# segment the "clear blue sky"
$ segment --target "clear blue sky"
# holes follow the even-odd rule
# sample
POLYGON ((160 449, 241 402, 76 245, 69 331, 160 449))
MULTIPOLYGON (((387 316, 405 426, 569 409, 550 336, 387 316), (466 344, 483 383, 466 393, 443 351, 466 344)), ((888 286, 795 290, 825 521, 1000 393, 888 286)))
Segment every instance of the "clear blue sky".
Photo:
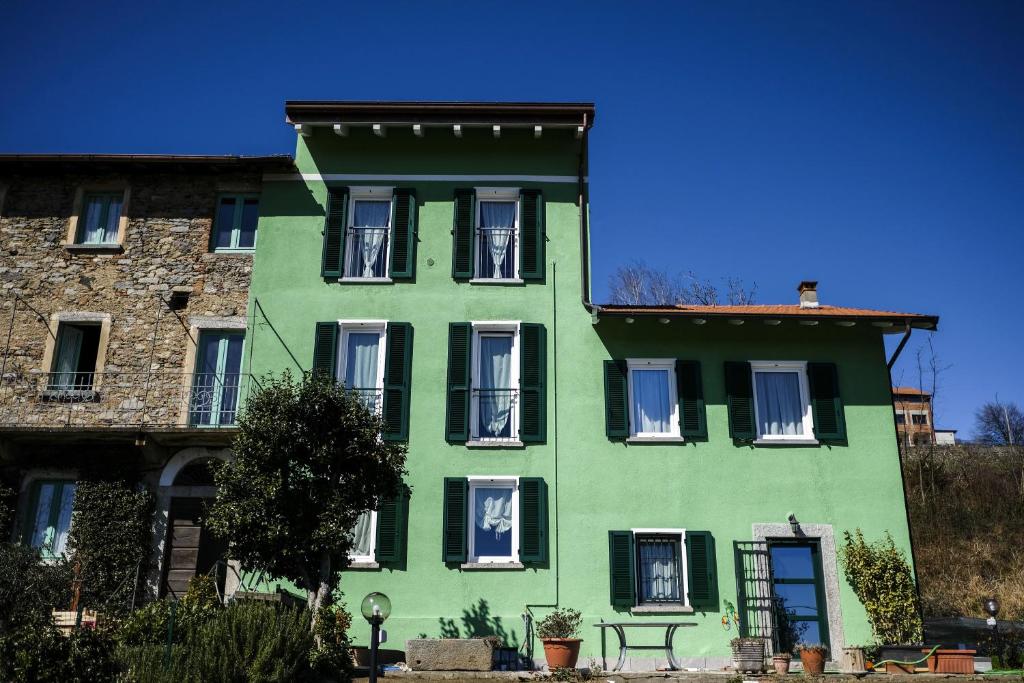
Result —
MULTIPOLYGON (((938 423, 970 432, 975 406, 995 395, 1024 404, 1022 287, 1024 235, 1024 2, 667 2, 663 3, 329 2, 56 2, 8 0, 0 6, 0 152, 293 153, 294 133, 283 124, 283 101, 294 99, 594 100, 599 111, 592 139, 592 199, 595 300, 604 298, 607 278, 618 264, 638 257, 655 266, 757 282, 760 302, 794 302, 799 279, 819 279, 822 302, 941 314, 942 324, 934 345, 947 365, 938 423)), ((927 334, 918 332, 903 357, 909 359, 927 334)), ((911 383, 917 373, 904 361, 902 379, 911 383)))

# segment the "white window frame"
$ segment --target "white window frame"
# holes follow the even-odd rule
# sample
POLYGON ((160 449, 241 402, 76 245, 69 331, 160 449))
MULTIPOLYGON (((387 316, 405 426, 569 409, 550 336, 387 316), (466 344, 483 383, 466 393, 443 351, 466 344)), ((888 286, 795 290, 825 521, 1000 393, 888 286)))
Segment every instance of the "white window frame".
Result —
POLYGON ((378 348, 378 361, 376 385, 378 397, 374 405, 378 414, 381 410, 384 385, 384 375, 386 362, 387 320, 339 320, 339 339, 336 363, 336 382, 344 384, 347 367, 347 352, 349 335, 353 333, 371 333, 375 332, 379 335, 378 348))
POLYGON ((520 346, 520 331, 521 321, 472 321, 471 325, 473 331, 471 360, 470 445, 503 445, 520 443, 519 394, 521 390, 520 346), (480 335, 512 333, 510 380, 511 388, 516 391, 511 406, 511 434, 508 438, 481 437, 479 433, 479 398, 474 392, 480 388, 479 364, 480 360, 480 335))
POLYGON ((634 528, 630 530, 633 535, 633 543, 634 555, 636 564, 634 568, 636 585, 636 594, 635 607, 664 607, 669 608, 674 607, 676 603, 652 603, 644 604, 642 600, 640 583, 641 579, 639 568, 639 551, 638 536, 649 535, 667 535, 678 536, 680 545, 680 569, 681 573, 680 590, 681 600, 678 606, 690 608, 688 578, 689 571, 686 550, 686 528, 634 528))
POLYGON ((467 506, 468 552, 467 559, 469 563, 478 564, 503 564, 518 563, 520 559, 519 530, 520 523, 519 498, 519 476, 468 476, 469 505, 467 506), (479 487, 497 487, 512 487, 512 512, 511 545, 512 553, 508 556, 477 556, 475 550, 476 498, 475 489, 479 487))
POLYGON ((628 396, 630 440, 683 440, 680 433, 678 392, 676 384, 675 359, 627 359, 628 396), (669 432, 641 432, 637 431, 634 418, 634 409, 633 370, 667 370, 669 398, 672 408, 669 428, 669 432))
POLYGON ((475 191, 476 195, 476 203, 474 221, 474 242, 476 246, 473 256, 473 271, 474 275, 470 282, 485 283, 519 283, 523 282, 520 269, 521 238, 520 223, 520 188, 502 187, 476 187, 475 191), (483 244, 479 237, 482 220, 482 205, 487 202, 512 202, 515 210, 512 239, 513 243, 513 278, 493 278, 482 273, 483 244))
POLYGON ((355 554, 350 552, 348 558, 351 563, 364 564, 369 564, 376 563, 376 544, 377 510, 370 510, 370 542, 368 554, 364 555, 355 554))
POLYGON ((757 433, 756 443, 817 443, 814 433, 814 428, 806 361, 750 361, 752 389, 757 433), (803 434, 797 435, 774 435, 761 433, 760 407, 758 403, 757 381, 756 373, 783 372, 797 374, 801 403, 803 407, 802 420, 803 434))
POLYGON ((393 199, 395 187, 367 186, 349 187, 349 196, 346 216, 345 235, 345 245, 342 266, 342 275, 340 280, 347 282, 391 282, 392 280, 389 276, 390 264, 391 241, 393 237, 394 205, 393 199), (354 227, 355 205, 357 201, 390 201, 387 241, 384 258, 384 275, 380 277, 345 276, 345 270, 349 262, 349 250, 351 242, 349 233, 354 227))

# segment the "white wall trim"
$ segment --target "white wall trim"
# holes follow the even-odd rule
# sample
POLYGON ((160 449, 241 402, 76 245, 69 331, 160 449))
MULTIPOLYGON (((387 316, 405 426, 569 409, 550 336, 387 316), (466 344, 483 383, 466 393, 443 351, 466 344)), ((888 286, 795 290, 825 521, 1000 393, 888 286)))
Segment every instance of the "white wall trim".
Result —
POLYGON ((177 475, 183 468, 193 460, 215 458, 225 461, 229 460, 230 455, 228 450, 217 450, 200 447, 193 447, 181 450, 170 459, 162 471, 159 481, 159 487, 165 487, 172 486, 177 475))
MULTIPOLYGON (((574 175, 488 175, 466 174, 376 174, 314 173, 268 173, 263 176, 263 182, 288 181, 318 181, 322 182, 347 181, 446 182, 470 182, 474 181, 489 182, 561 183, 577 183, 580 179, 574 175)), ((590 182, 586 176, 583 182, 590 182)))

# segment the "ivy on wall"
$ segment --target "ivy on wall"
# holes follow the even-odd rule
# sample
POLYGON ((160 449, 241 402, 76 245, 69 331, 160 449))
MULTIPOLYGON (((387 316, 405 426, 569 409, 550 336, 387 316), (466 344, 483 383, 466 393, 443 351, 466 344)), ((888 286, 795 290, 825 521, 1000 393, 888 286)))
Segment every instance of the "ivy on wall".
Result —
POLYGON ((147 573, 150 550, 149 535, 153 513, 153 496, 134 482, 136 477, 126 474, 85 473, 77 482, 69 541, 73 561, 80 564, 81 592, 83 604, 103 608, 106 613, 123 613, 130 607, 134 593, 147 573))
POLYGON ((919 644, 923 639, 922 624, 913 574, 903 552, 895 546, 892 536, 887 532, 884 539, 871 543, 865 541, 862 531, 858 528, 852 533, 844 531, 844 547, 842 551, 842 561, 846 579, 865 608, 877 644, 885 645, 919 644))

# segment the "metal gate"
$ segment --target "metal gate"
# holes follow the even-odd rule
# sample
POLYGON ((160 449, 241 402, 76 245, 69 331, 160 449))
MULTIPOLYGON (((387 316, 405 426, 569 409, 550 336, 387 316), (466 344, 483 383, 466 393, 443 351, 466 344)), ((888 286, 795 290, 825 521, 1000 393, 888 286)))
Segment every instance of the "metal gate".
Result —
POLYGON ((779 602, 773 591, 771 559, 767 543, 763 541, 734 541, 734 550, 740 635, 744 637, 764 637, 767 641, 770 655, 779 651, 777 620, 779 602))

